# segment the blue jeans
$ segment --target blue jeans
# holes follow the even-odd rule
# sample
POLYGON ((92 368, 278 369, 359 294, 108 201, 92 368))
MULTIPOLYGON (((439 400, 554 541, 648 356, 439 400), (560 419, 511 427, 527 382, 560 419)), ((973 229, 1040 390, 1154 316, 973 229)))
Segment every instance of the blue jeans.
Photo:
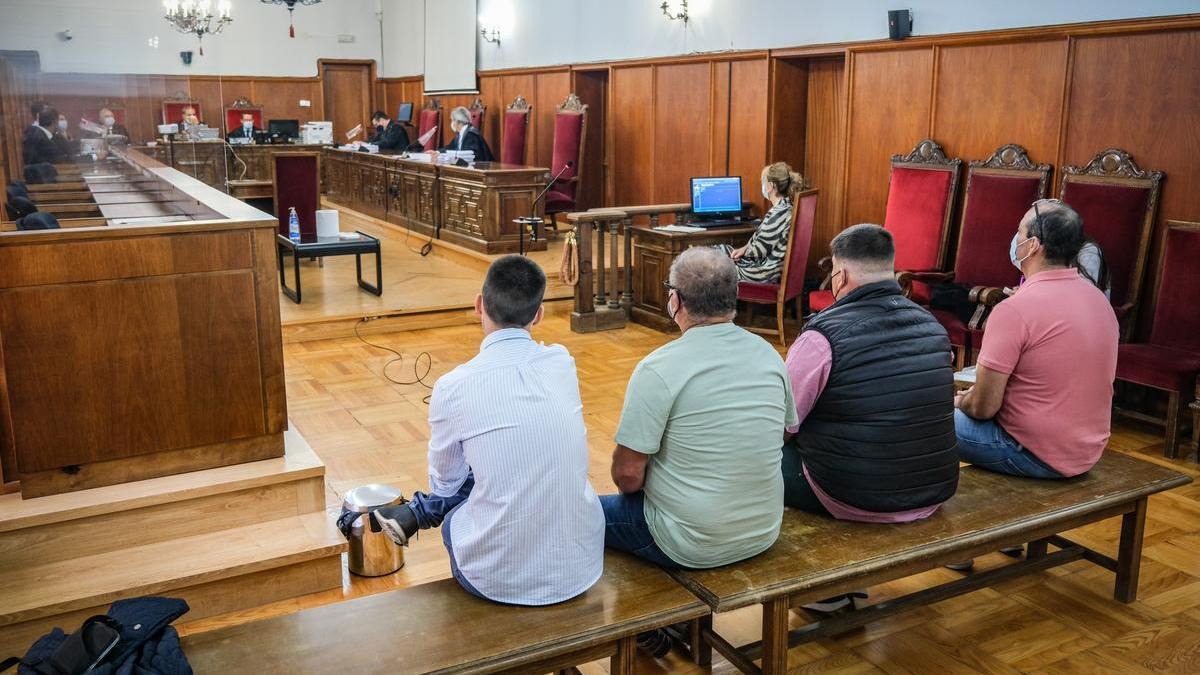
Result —
POLYGON ((605 547, 627 552, 665 568, 676 569, 682 567, 664 553, 655 542, 648 526, 644 512, 644 493, 640 491, 632 494, 620 494, 604 495, 599 497, 605 518, 605 547))
POLYGON ((954 418, 957 438, 959 457, 963 461, 987 470, 1009 475, 1043 479, 1056 479, 1064 477, 1023 447, 994 420, 977 420, 956 409, 954 418))
POLYGON ((455 495, 447 497, 419 492, 415 493, 408 505, 413 512, 421 529, 429 529, 440 526, 443 543, 448 553, 453 578, 469 593, 481 598, 489 599, 470 584, 461 573, 454 554, 450 534, 450 523, 455 513, 468 497, 474 485, 473 474, 469 475, 455 495))

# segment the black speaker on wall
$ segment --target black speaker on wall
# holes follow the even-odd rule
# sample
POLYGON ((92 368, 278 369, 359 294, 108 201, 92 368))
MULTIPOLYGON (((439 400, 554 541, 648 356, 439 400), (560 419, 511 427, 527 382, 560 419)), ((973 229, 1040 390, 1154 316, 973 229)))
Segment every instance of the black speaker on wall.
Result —
POLYGON ((911 10, 907 9, 900 10, 888 10, 888 20, 889 38, 893 40, 902 40, 910 36, 912 31, 912 17, 911 10))

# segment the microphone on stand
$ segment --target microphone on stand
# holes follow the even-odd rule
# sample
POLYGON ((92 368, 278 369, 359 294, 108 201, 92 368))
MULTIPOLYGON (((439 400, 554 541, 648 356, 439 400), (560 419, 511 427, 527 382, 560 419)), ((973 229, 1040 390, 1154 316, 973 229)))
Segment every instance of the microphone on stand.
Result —
MULTIPOLYGON (((538 204, 565 173, 575 165, 574 161, 568 160, 560 171, 556 174, 542 191, 537 196, 531 204, 531 215, 526 219, 521 219, 528 228, 530 232, 530 242, 536 241, 538 237, 537 235, 538 225, 542 223, 542 219, 536 216, 536 208, 538 204)), ((520 254, 525 255, 525 234, 522 233, 520 239, 520 254)))

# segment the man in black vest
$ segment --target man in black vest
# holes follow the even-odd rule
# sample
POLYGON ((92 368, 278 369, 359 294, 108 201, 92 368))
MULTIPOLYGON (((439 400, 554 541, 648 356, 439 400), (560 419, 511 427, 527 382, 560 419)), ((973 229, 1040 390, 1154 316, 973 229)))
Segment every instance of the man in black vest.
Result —
POLYGON ((904 297, 894 278, 894 247, 891 233, 876 225, 860 224, 841 232, 831 243, 833 267, 831 286, 837 302, 811 319, 786 358, 800 424, 784 449, 785 504, 841 519, 871 522, 906 522, 927 517, 955 493, 958 477, 958 456, 954 423, 952 354, 947 334, 929 312, 904 297))
MULTIPOLYGON (((800 425, 782 450, 786 505, 840 519, 876 523, 904 523, 928 517, 956 492, 959 468, 954 421, 954 391, 951 348, 946 332, 930 313, 903 296, 894 278, 894 247, 891 233, 876 225, 860 224, 841 232, 831 243, 833 268, 831 286, 836 303, 810 319, 786 358, 800 425)), ((838 597, 811 606, 818 610, 832 610, 849 603, 849 597, 838 597)))

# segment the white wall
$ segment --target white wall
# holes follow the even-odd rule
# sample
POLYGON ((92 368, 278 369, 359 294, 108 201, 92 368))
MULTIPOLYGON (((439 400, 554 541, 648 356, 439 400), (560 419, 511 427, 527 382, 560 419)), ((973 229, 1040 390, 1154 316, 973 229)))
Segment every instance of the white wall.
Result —
MULTIPOLYGON (((689 25, 665 20, 659 9, 660 0, 479 0, 480 16, 496 15, 501 31, 501 45, 479 42, 479 68, 483 70, 660 56, 738 49, 771 48, 886 38, 886 10, 910 7, 914 17, 914 35, 924 35, 1200 12, 1198 0, 695 0, 689 1, 689 25)), ((422 67, 419 48, 414 59, 410 43, 421 38, 408 32, 407 48, 385 39, 386 76, 420 74, 422 67)), ((384 17, 409 15, 420 0, 384 0, 384 17)))
POLYGON ((380 0, 328 0, 316 5, 296 8, 296 39, 288 38, 288 12, 281 6, 260 4, 259 0, 232 0, 232 21, 220 35, 204 38, 205 56, 199 56, 195 37, 178 34, 165 19, 161 0, 0 0, 0 50, 38 50, 43 71, 162 74, 316 76, 318 58, 378 59, 381 51, 380 24, 377 17, 380 0), (178 53, 189 49, 194 52, 192 66, 184 67, 178 53), (75 37, 67 43, 56 34, 69 27, 75 37), (355 43, 338 43, 338 34, 354 35, 355 43), (148 38, 159 37, 158 48, 147 45, 148 38))

